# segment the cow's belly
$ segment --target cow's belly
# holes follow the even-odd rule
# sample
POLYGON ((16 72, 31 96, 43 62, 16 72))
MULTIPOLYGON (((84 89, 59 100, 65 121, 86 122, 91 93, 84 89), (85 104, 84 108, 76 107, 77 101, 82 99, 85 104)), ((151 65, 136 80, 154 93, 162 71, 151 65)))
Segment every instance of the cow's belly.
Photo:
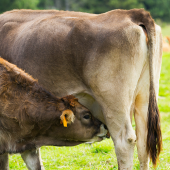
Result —
POLYGON ((92 94, 90 89, 84 84, 81 78, 76 75, 76 73, 72 74, 66 70, 63 74, 63 69, 61 72, 60 68, 55 67, 54 71, 48 68, 54 68, 53 66, 49 67, 45 67, 43 63, 39 63, 34 60, 35 59, 29 58, 30 59, 21 58, 20 57, 18 61, 14 56, 10 56, 1 54, 2 55, 4 59, 6 59, 12 63, 17 65, 20 68, 24 70, 36 79, 38 80, 39 84, 43 86, 46 89, 54 94, 58 97, 63 97, 71 94, 78 98, 79 102, 90 110, 94 117, 95 117, 101 121, 105 124, 105 122, 102 111, 101 107, 97 101, 94 98, 92 94))
POLYGON ((95 117, 105 124, 106 124, 105 121, 103 114, 102 109, 100 105, 93 97, 90 93, 83 92, 81 93, 74 94, 79 100, 80 103, 85 106, 90 110, 94 117, 95 117))
POLYGON ((56 82, 54 86, 48 87, 48 89, 58 96, 61 97, 63 97, 67 95, 74 95, 77 99, 78 97, 79 102, 90 110, 94 117, 95 117, 105 124, 106 124, 105 121, 103 114, 102 109, 99 103, 98 103, 90 92, 90 90, 88 90, 82 82, 75 81, 73 85, 73 81, 71 86, 70 87, 70 83, 69 81, 67 82, 63 82, 63 85, 61 82, 59 83, 56 82))
POLYGON ((77 80, 77 81, 72 82, 72 84, 70 87, 70 81, 63 81, 63 83, 59 82, 57 82, 56 81, 55 86, 48 87, 48 89, 58 96, 61 97, 63 97, 67 95, 74 95, 77 99, 78 97, 79 102, 90 110, 94 117, 95 117, 105 124, 105 120, 103 114, 102 109, 100 105, 97 101, 93 96, 93 95, 87 87, 81 82, 77 80))

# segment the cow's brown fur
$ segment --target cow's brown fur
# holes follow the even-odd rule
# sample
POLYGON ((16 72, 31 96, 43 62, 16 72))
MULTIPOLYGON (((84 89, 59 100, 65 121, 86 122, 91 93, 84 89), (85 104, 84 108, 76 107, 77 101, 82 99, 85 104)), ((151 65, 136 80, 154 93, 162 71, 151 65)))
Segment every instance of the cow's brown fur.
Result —
POLYGON ((160 127, 160 115, 159 110, 157 104, 155 92, 153 89, 150 89, 149 107, 148 108, 148 127, 147 144, 147 151, 150 156, 151 159, 153 163, 154 167, 156 167, 157 161, 159 159, 159 155, 162 149, 162 135, 160 127))
MULTIPOLYGON (((41 87, 36 80, 26 73, 20 69, 1 58, 0 59, 0 123, 0 154, 9 153, 16 153, 35 148, 38 146, 45 145, 43 140, 44 136, 47 139, 52 137, 57 138, 54 134, 58 135, 59 140, 77 140, 80 141, 76 144, 82 143, 84 139, 81 140, 80 138, 75 139, 77 135, 70 137, 67 139, 67 135, 63 136, 62 134, 66 133, 67 129, 68 128, 64 128, 62 124, 60 124, 60 117, 63 112, 68 109, 76 114, 74 116, 79 118, 81 116, 76 109, 78 108, 82 111, 89 112, 86 108, 79 104, 77 99, 73 96, 67 96, 63 98, 58 98, 54 96, 41 87), (50 135, 50 131, 52 131, 55 133, 50 135), (53 129, 58 128, 58 131, 53 129)), ((87 128, 89 133, 92 133, 88 130, 93 130, 93 135, 97 134, 101 123, 93 118, 86 128, 87 128)), ((52 142, 49 140, 46 145, 58 145, 54 138, 52 142)), ((70 125, 68 130, 70 133, 76 129, 72 129, 72 125, 70 125)), ((78 122, 75 126, 81 131, 81 127, 78 122)), ((65 145, 65 143, 62 144, 65 145)))

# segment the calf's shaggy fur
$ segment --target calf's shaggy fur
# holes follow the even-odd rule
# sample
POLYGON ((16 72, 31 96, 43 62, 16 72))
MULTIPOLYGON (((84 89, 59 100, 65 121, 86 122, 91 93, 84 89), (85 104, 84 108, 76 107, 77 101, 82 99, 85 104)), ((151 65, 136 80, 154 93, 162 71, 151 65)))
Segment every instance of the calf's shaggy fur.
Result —
MULTIPOLYGON (((76 145, 86 141, 90 141, 91 139, 100 140, 102 139, 96 136, 99 134, 101 122, 100 122, 92 116, 88 109, 87 109, 79 103, 77 99, 70 95, 62 98, 58 98, 54 96, 41 87, 36 80, 26 73, 12 64, 1 58, 0 59, 0 135, 0 154, 2 158, 0 161, 0 165, 3 159, 7 160, 6 154, 11 153, 19 153, 39 147, 43 145, 68 146, 76 145), (68 123, 72 123, 66 128, 61 124, 64 120, 65 118, 68 123)), ((1 168, 5 168, 1 166, 1 168)))

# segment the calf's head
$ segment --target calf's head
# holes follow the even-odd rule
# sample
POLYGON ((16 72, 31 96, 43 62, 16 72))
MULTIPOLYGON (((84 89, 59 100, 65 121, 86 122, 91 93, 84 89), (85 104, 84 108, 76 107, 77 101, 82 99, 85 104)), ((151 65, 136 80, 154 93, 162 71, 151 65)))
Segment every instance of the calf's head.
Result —
POLYGON ((77 99, 73 97, 75 96, 70 95, 60 99, 63 101, 64 107, 60 117, 60 123, 61 124, 50 127, 53 129, 50 132, 50 136, 52 136, 56 139, 60 141, 64 141, 64 145, 75 145, 84 142, 90 142, 101 141, 103 136, 105 136, 107 132, 105 129, 104 134, 102 130, 103 125, 100 121, 93 117, 89 110, 79 103, 77 99))

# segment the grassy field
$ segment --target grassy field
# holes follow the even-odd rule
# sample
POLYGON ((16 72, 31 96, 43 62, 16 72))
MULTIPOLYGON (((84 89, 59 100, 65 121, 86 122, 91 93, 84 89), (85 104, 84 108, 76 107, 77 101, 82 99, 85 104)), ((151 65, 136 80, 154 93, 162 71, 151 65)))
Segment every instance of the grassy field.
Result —
MULTIPOLYGON (((95 143, 91 145, 87 144, 83 144, 75 147, 42 147, 41 149, 43 162, 46 170, 58 169, 67 170, 91 170, 95 169, 106 170, 111 170, 118 169, 116 160, 116 156, 114 152, 114 147, 110 138, 99 143, 95 143)), ((159 102, 159 106, 161 113, 162 130, 163 136, 163 151, 160 156, 160 163, 157 168, 157 170, 166 170, 170 169, 170 94, 170 54, 163 54, 163 60, 161 74, 160 83, 159 102)), ((10 170, 26 170, 26 166, 22 160, 20 155, 10 155, 10 170)), ((134 160, 134 170, 139 170, 139 161, 138 161, 136 148, 135 147, 134 160)))
POLYGON ((170 24, 166 25, 163 27, 162 28, 162 35, 165 36, 170 36, 170 24))

